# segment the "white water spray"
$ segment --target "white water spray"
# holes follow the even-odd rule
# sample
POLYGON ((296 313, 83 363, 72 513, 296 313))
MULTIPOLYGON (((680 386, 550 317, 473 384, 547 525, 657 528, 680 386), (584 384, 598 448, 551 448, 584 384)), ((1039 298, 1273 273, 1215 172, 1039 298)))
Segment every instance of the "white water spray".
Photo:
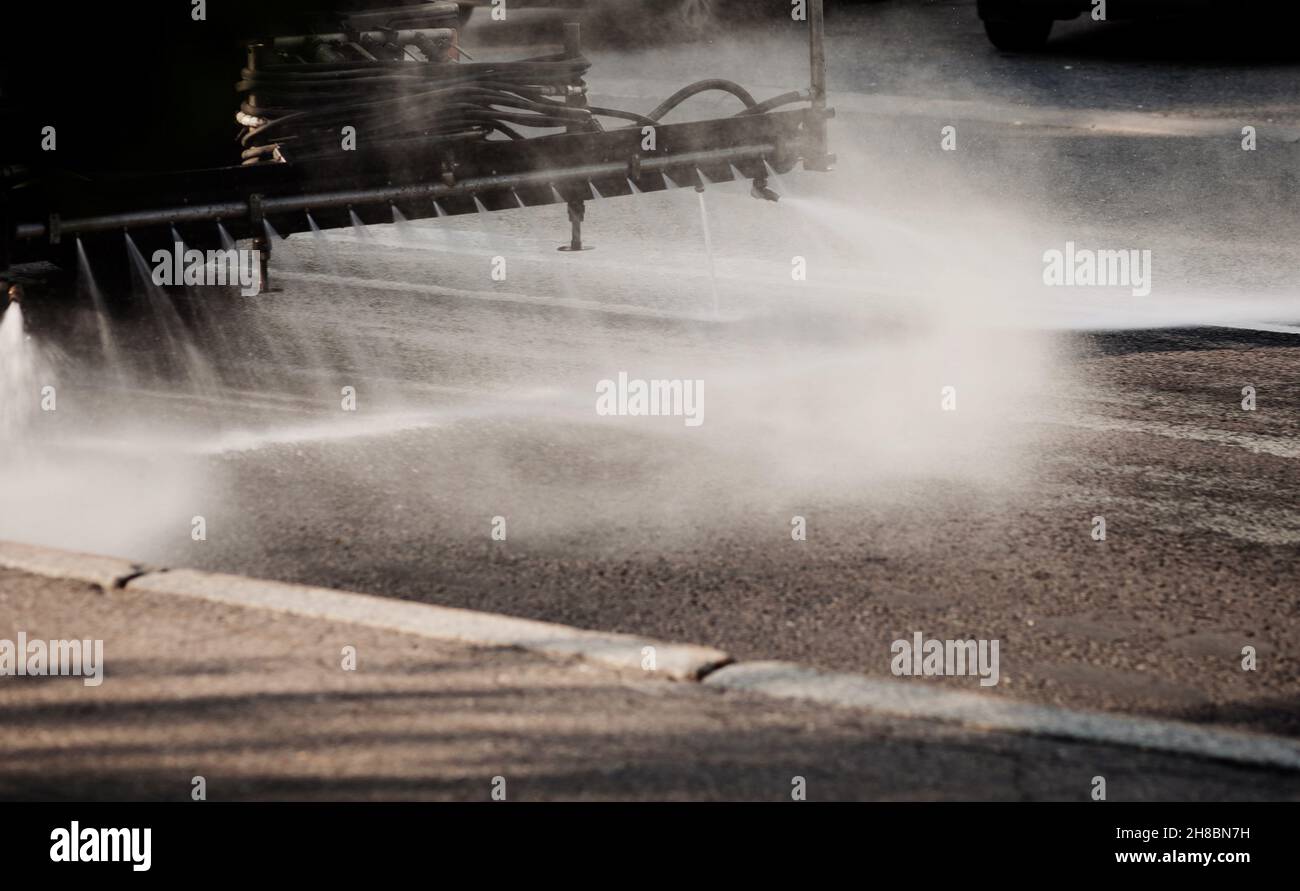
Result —
POLYGON ((26 332, 21 307, 14 302, 0 319, 0 441, 12 442, 21 439, 40 410, 42 380, 40 355, 35 344, 26 332))
POLYGON ((707 256, 710 286, 713 304, 713 313, 715 317, 719 314, 720 306, 716 270, 709 218, 704 190, 701 189, 697 191, 704 242, 707 256))

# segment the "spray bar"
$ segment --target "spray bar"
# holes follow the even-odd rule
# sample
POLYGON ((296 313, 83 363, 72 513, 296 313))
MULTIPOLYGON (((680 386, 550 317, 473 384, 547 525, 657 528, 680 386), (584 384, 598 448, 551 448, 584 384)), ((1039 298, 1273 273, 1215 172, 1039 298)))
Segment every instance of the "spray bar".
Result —
MULTIPOLYGON (((759 103, 730 81, 704 81, 688 87, 650 116, 631 115, 641 126, 579 127, 555 110, 566 132, 536 138, 474 139, 465 142, 424 138, 378 141, 352 159, 332 156, 299 160, 138 176, 108 182, 93 192, 52 180, 45 189, 5 194, 12 200, 0 204, 0 266, 60 255, 64 239, 223 221, 237 237, 262 238, 268 221, 285 232, 298 232, 303 212, 319 211, 320 224, 343 225, 353 209, 363 223, 386 222, 385 209, 399 207, 408 218, 469 212, 480 197, 490 210, 568 202, 575 233, 572 245, 580 244, 577 233, 585 200, 600 193, 617 196, 678 185, 685 172, 692 185, 697 172, 729 179, 728 165, 753 178, 755 197, 776 199, 766 185, 765 167, 783 173, 801 161, 805 170, 829 170, 836 159, 828 152, 827 123, 835 115, 827 108, 823 0, 809 0, 809 86, 759 103), (675 103, 708 89, 724 89, 741 97, 747 108, 735 116, 667 125, 658 120, 675 103), (658 147, 642 147, 642 128, 653 125, 658 147), (782 106, 807 101, 811 108, 778 110, 782 106)), ((566 102, 544 106, 549 115, 554 109, 586 110, 585 96, 571 84, 565 88, 566 102)), ((558 62, 581 61, 575 27, 566 28, 566 53, 558 62)), ((386 35, 417 36, 418 26, 433 22, 401 21, 416 28, 381 28, 386 35)), ((589 109, 593 116, 626 114, 605 109, 589 109)))
POLYGON ((579 182, 613 176, 631 176, 637 166, 640 174, 661 173, 672 169, 764 160, 776 153, 776 145, 764 144, 685 153, 677 155, 644 159, 631 163, 612 162, 567 168, 468 178, 452 186, 440 181, 415 184, 276 197, 254 197, 250 199, 88 217, 63 221, 52 215, 50 223, 21 223, 15 229, 19 239, 39 239, 48 236, 56 242, 64 235, 77 235, 126 229, 248 217, 256 211, 260 214, 279 214, 319 209, 388 204, 408 200, 434 200, 523 187, 579 182))

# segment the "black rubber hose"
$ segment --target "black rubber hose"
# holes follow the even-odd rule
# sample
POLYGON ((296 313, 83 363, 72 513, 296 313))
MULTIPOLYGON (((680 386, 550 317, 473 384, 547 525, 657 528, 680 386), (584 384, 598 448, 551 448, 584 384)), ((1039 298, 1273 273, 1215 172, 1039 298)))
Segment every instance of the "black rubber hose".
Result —
POLYGON ((417 66, 405 61, 348 61, 304 64, 290 63, 243 70, 237 88, 244 97, 239 110, 264 122, 259 126, 245 126, 239 136, 244 164, 257 163, 284 146, 295 161, 335 153, 339 125, 352 124, 367 131, 370 146, 432 145, 487 138, 496 131, 513 140, 526 138, 518 128, 548 129, 601 129, 598 117, 619 118, 640 126, 655 125, 683 102, 704 92, 719 91, 734 95, 745 107, 738 115, 760 114, 808 98, 795 91, 759 103, 744 87, 725 79, 706 79, 682 88, 646 115, 612 108, 571 106, 554 98, 555 92, 581 78, 591 65, 586 59, 554 55, 507 63, 437 63, 417 66))
POLYGON ((605 108, 594 106, 590 106, 587 110, 594 116, 612 117, 629 120, 643 126, 654 126, 658 124, 658 121, 645 115, 637 113, 605 108))
POLYGON ((741 86, 731 81, 722 79, 710 79, 700 81, 683 88, 675 93, 653 110, 646 117, 656 122, 660 121, 668 113, 686 100, 703 92, 716 91, 728 92, 740 99, 747 108, 753 108, 758 104, 751 94, 741 86))
POLYGON ((771 98, 739 112, 736 116, 741 116, 766 113, 778 107, 808 100, 808 95, 800 91, 791 91, 771 98))

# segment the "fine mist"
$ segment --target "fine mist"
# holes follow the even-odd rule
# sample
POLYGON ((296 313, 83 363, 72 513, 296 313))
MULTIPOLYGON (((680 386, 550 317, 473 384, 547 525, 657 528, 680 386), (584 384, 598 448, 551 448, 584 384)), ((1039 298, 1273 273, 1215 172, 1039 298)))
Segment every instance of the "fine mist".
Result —
MULTIPOLYGON (((1054 443, 1041 415, 1072 378, 1059 331, 1286 320, 1291 294, 1261 280, 1254 302, 1223 299, 1241 279, 1224 279, 1186 247, 1188 231, 1156 230, 1135 217, 1108 225, 1083 201, 1059 201, 1091 183, 1085 164, 1072 169, 1065 148, 1029 164, 939 150, 937 127, 852 110, 860 96, 849 96, 830 137, 840 162, 831 174, 794 171, 770 178, 780 202, 755 201, 745 181, 588 203, 589 254, 563 255, 554 250, 566 228, 562 205, 372 226, 273 238, 272 290, 252 298, 207 289, 178 296, 137 284, 133 311, 109 318, 92 269, 83 268, 80 323, 68 325, 55 361, 40 373, 13 309, 3 328, 4 428, 10 443, 0 534, 78 548, 188 561, 190 517, 224 512, 233 525, 252 514, 270 535, 294 506, 260 504, 261 485, 328 466, 328 486, 306 486, 313 504, 346 530, 398 500, 414 512, 409 533, 421 542, 480 535, 482 514, 509 504, 534 516, 530 529, 545 537, 600 530, 607 543, 653 526, 655 548, 771 510, 829 501, 915 503, 947 490, 996 502, 1027 485, 1054 443), (1042 255, 1067 241, 1156 248, 1157 288, 1147 301, 1113 290, 1071 291, 1043 287, 1042 255), (677 417, 599 417, 596 386, 624 372, 633 378, 703 381, 703 424, 689 428, 677 417), (47 376, 59 386, 59 410, 32 415, 30 399, 47 376), (936 150, 920 154, 909 128, 924 128, 936 150), (358 399, 356 412, 340 409, 350 388, 358 399), (508 262, 508 276, 492 278, 496 259, 508 262)), ((764 96, 802 82, 797 43, 786 36, 714 39, 710 62, 764 96), (755 57, 787 60, 759 70, 755 57)), ((627 50, 603 61, 611 94, 644 72, 688 71, 694 48, 627 50)), ((734 114, 734 97, 722 97, 673 114, 734 114)), ((609 104, 640 108, 652 100, 612 96, 609 104)))

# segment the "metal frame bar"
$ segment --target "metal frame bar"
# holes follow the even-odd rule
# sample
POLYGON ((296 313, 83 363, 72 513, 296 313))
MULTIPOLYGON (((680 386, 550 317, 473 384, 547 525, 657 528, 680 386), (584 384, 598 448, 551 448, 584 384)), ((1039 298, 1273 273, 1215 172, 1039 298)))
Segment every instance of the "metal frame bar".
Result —
MULTIPOLYGON (((827 153, 826 123, 835 113, 826 107, 823 0, 809 0, 810 109, 662 126, 660 152, 643 158, 637 150, 634 128, 531 139, 518 143, 490 143, 483 158, 470 162, 459 180, 444 163, 441 179, 429 175, 429 159, 417 153, 406 170, 389 170, 379 186, 360 182, 347 189, 321 189, 321 185, 353 178, 327 165, 303 171, 273 169, 279 165, 191 172, 180 191, 165 176, 139 183, 139 194, 171 195, 174 205, 106 213, 116 202, 133 203, 128 197, 107 192, 87 202, 71 199, 61 214, 51 212, 45 221, 16 221, 25 215, 16 207, 9 208, 11 231, 17 242, 59 244, 63 237, 215 221, 234 223, 247 234, 260 236, 265 217, 332 209, 371 208, 410 202, 417 204, 518 190, 564 186, 570 191, 559 200, 578 201, 572 186, 603 179, 640 180, 643 175, 765 161, 784 170, 798 157, 809 170, 829 170, 835 157, 827 153), (596 162, 578 165, 555 163, 566 157, 596 158, 596 162), (729 139, 741 143, 731 148, 710 148, 729 139), (209 200, 224 193, 241 196, 230 200, 209 200)), ((575 27, 567 36, 570 52, 576 51, 579 38, 575 27)))
MULTIPOLYGON (((251 199, 104 215, 46 223, 25 223, 17 226, 15 235, 22 240, 106 232, 142 227, 160 226, 246 217, 252 213, 255 201, 262 216, 324 209, 384 205, 413 200, 439 200, 459 196, 470 197, 483 192, 585 182, 606 177, 629 176, 631 171, 629 164, 612 162, 555 170, 543 170, 517 174, 473 177, 451 186, 441 182, 349 190, 281 197, 255 196, 251 199)), ((776 145, 766 144, 639 159, 640 173, 663 173, 671 169, 762 160, 775 155, 776 145)))

